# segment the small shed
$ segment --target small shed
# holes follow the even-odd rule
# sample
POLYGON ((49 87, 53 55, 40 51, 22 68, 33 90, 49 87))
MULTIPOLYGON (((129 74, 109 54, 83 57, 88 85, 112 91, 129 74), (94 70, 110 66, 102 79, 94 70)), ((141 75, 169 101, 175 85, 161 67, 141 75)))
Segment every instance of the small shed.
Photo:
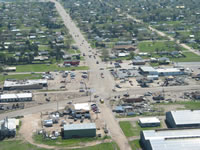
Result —
POLYGON ((138 122, 141 127, 155 127, 160 126, 160 120, 158 118, 154 117, 150 117, 146 118, 139 118, 139 121, 138 122))

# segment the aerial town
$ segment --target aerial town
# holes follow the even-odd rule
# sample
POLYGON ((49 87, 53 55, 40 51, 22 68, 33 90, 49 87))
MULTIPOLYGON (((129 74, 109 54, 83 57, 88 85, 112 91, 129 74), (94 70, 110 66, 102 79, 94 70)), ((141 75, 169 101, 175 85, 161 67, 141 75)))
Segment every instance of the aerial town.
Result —
POLYGON ((40 0, 0 0, 0 150, 200 150, 200 6, 200 1, 173 0, 40 0))

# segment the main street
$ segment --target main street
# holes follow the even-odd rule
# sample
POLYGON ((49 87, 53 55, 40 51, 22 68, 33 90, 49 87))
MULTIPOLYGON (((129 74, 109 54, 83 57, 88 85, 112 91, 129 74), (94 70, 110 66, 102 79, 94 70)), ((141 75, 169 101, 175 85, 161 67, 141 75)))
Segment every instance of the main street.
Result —
MULTIPOLYGON (((97 55, 96 59, 92 58, 86 57, 85 60, 90 69, 89 86, 95 93, 96 94, 105 99, 106 97, 110 96, 110 93, 112 93, 112 89, 114 86, 114 80, 108 70, 101 71, 100 68, 106 68, 106 66, 97 55), (106 78, 101 78, 100 74, 103 73, 105 77, 106 78), (96 64, 96 61, 99 61, 99 64, 96 64)), ((54 0, 51 0, 51 2, 54 2, 57 10, 61 17, 65 25, 69 30, 69 32, 72 36, 76 44, 79 48, 82 53, 85 53, 86 56, 96 53, 96 49, 92 49, 79 29, 76 25, 71 19, 69 15, 70 14, 67 14, 62 5, 58 2, 54 0)), ((116 120, 111 111, 109 107, 105 104, 106 105, 100 105, 100 109, 102 110, 101 115, 102 118, 105 122, 109 130, 113 140, 117 143, 121 150, 131 150, 131 148, 128 143, 128 141, 124 135, 116 120)))

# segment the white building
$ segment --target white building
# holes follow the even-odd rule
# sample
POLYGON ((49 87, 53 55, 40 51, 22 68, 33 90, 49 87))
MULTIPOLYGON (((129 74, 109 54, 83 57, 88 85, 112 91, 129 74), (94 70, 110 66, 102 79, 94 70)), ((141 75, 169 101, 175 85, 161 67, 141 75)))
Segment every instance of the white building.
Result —
POLYGON ((89 103, 76 103, 78 104, 74 104, 74 109, 77 110, 82 110, 89 111, 90 109, 89 103))
POLYGON ((36 80, 7 80, 4 82, 4 86, 3 89, 6 90, 19 90, 17 89, 21 90, 26 89, 24 90, 31 89, 40 89, 44 87, 47 87, 47 80, 45 79, 38 79, 36 80))
POLYGON ((178 110, 176 111, 170 111, 166 113, 166 121, 169 127, 174 128, 191 127, 200 127, 200 110, 178 110))
POLYGON ((143 67, 139 67, 140 72, 145 75, 158 75, 158 74, 157 70, 150 66, 141 66, 143 67))
POLYGON ((139 121, 138 122, 141 127, 153 127, 160 126, 160 120, 158 118, 154 117, 150 117, 146 118, 139 118, 139 121))
POLYGON ((19 102, 28 101, 32 101, 32 97, 33 97, 32 93, 20 93, 16 94, 4 94, 0 95, 0 102, 19 102))
POLYGON ((184 70, 183 72, 180 68, 158 68, 160 69, 156 69, 158 73, 159 76, 170 76, 183 75, 184 74, 184 70))
POLYGON ((19 127, 19 119, 11 118, 5 118, 4 120, 0 120, 0 139, 3 139, 7 137, 14 137, 16 134, 16 128, 19 127))

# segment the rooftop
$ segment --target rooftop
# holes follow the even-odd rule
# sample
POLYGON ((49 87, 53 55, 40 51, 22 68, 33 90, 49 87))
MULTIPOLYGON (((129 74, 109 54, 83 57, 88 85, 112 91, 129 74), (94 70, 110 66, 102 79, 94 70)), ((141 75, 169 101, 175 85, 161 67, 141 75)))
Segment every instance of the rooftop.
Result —
POLYGON ((188 138, 190 139, 186 138, 187 139, 183 138, 181 138, 183 139, 168 139, 156 140, 152 140, 150 141, 152 149, 153 150, 199 150, 200 144, 200 138, 188 138))
POLYGON ((194 129, 174 129, 158 130, 148 130, 142 131, 144 135, 146 141, 147 140, 154 140, 158 139, 173 138, 178 138, 183 137, 187 138, 191 137, 200 136, 200 128, 196 128, 194 129))
POLYGON ((158 118, 154 117, 150 117, 146 118, 139 118, 140 123, 144 123, 142 124, 149 123, 160 123, 160 120, 158 118))
POLYGON ((178 111, 171 111, 172 117, 173 115, 174 120, 177 125, 186 124, 200 124, 200 110, 180 110, 178 111))
POLYGON ((158 68, 160 69, 156 69, 158 73, 161 72, 180 72, 180 69, 176 68, 158 68))
POLYGON ((5 99, 11 99, 24 98, 32 98, 32 93, 19 93, 17 94, 4 94, 0 95, 0 100, 5 99))
POLYGON ((75 111, 76 110, 84 110, 89 111, 90 109, 90 107, 88 103, 77 103, 79 104, 74 104, 75 111))
POLYGON ((139 68, 141 69, 141 70, 145 72, 157 72, 156 69, 152 68, 154 67, 148 66, 143 66, 139 68))
POLYGON ((5 80, 4 85, 4 87, 21 86, 29 85, 38 84, 47 84, 47 80, 45 79, 38 79, 36 80, 5 80))
POLYGON ((96 129, 96 127, 95 123, 85 123, 83 124, 70 124, 64 125, 64 129, 65 131, 68 130, 77 130, 92 129, 96 129))

